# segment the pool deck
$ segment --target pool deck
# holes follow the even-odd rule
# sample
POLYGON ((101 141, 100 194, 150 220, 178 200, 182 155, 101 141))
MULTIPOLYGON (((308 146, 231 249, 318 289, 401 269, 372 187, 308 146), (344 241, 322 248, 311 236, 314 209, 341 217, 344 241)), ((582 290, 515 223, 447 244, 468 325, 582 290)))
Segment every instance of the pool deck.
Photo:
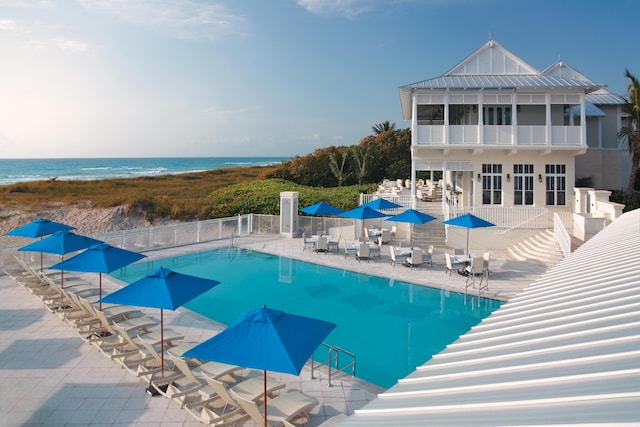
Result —
MULTIPOLYGON (((13 426, 70 425, 115 426, 195 426, 202 425, 177 404, 163 397, 150 397, 145 391, 146 383, 118 366, 80 338, 75 329, 45 308, 40 301, 3 272, 0 276, 0 399, 1 425, 13 426)), ((345 258, 344 253, 323 253, 303 252, 301 239, 291 239, 268 236, 237 239, 238 246, 330 266, 464 293, 465 276, 445 274, 444 254, 436 252, 433 266, 413 270, 400 265, 393 267, 389 261, 388 248, 384 247, 380 259, 359 262, 352 256, 345 258)), ((346 376, 332 379, 333 387, 328 386, 325 372, 317 373, 313 380, 308 365, 299 376, 274 373, 268 375, 287 384, 289 389, 298 389, 317 398, 321 403, 311 411, 308 426, 316 426, 332 416, 341 413, 350 414, 370 401, 382 390, 374 385, 346 376)), ((506 300, 532 282, 550 267, 542 264, 510 260, 504 253, 492 251, 491 272, 488 290, 483 296, 506 300)), ((177 312, 165 311, 165 326, 185 335, 185 341, 204 341, 219 332, 222 326, 180 308, 177 312)), ((228 241, 154 251, 146 254, 152 259, 228 246, 228 241)), ((114 290, 120 285, 108 276, 103 274, 103 288, 114 290)), ((159 317, 158 310, 143 309, 150 317, 159 317)), ((86 274, 87 279, 97 282, 97 275, 86 274)), ((255 426, 253 420, 238 425, 255 426)))

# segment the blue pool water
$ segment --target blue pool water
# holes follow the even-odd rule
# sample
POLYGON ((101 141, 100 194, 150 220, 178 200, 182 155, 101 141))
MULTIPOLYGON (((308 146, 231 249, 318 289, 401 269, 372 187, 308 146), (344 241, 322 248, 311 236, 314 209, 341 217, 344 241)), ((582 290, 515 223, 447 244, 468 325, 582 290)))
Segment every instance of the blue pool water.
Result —
MULTIPOLYGON (((255 309, 264 305, 292 313, 327 320, 338 325, 325 341, 354 353, 357 358, 357 376, 377 385, 387 388, 425 362, 500 306, 500 301, 481 298, 479 305, 477 299, 451 292, 392 280, 238 248, 231 248, 186 255, 129 266, 114 276, 128 283, 143 277, 146 273, 162 266, 182 273, 219 280, 221 284, 187 304, 187 308, 224 324, 229 324, 242 312, 255 309)), ((318 359, 326 360, 326 349, 316 353, 318 359)))

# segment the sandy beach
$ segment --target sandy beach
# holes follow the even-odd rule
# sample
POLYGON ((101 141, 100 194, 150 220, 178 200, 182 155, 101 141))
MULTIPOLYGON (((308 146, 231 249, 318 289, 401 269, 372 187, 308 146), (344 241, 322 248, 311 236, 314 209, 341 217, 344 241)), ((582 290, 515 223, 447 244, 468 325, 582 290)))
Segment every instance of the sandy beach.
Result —
POLYGON ((158 219, 152 224, 145 218, 145 212, 130 209, 127 205, 109 208, 97 208, 77 206, 45 206, 36 210, 16 208, 0 208, 0 244, 10 244, 14 242, 21 242, 25 239, 5 236, 5 233, 38 218, 44 217, 54 221, 61 222, 76 227, 75 233, 89 235, 114 231, 148 227, 152 225, 160 225, 177 222, 169 219, 158 219))

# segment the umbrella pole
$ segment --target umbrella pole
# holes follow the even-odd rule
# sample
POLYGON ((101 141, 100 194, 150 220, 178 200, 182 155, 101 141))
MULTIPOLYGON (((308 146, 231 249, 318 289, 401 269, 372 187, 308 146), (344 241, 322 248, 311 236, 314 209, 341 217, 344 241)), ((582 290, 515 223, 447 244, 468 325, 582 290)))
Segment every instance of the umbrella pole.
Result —
POLYGON ((164 378, 164 343, 163 324, 163 310, 161 307, 161 369, 162 375, 164 378))
POLYGON ((469 228, 467 228, 467 235, 466 250, 466 254, 469 255, 469 228))
POLYGON ((102 309, 102 301, 101 303, 102 297, 102 278, 101 274, 102 274, 100 271, 99 276, 99 295, 100 299, 99 308, 100 312, 102 309))
POLYGON ((268 426, 267 415, 267 371, 265 370, 263 371, 264 377, 264 426, 266 427, 268 426))

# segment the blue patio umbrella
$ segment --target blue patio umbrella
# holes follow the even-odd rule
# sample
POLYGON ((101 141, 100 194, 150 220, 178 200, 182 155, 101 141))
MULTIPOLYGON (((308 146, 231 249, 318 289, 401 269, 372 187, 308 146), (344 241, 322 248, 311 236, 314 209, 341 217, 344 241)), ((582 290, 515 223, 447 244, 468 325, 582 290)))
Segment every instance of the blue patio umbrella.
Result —
MULTIPOLYGON (((324 202, 320 202, 313 205, 308 206, 299 210, 302 212, 311 215, 337 215, 342 213, 342 210, 328 203, 324 202)), ((324 222, 321 220, 320 230, 324 229, 324 222)))
POLYGON ((185 356, 263 370, 265 386, 264 402, 265 412, 264 416, 266 425, 267 415, 266 371, 272 371, 299 375, 303 366, 322 342, 337 325, 326 321, 288 313, 264 307, 260 309, 243 313, 221 333, 184 353, 185 356))
MULTIPOLYGON (((435 220, 436 218, 430 215, 421 212, 414 209, 409 209, 399 214, 386 219, 388 221, 401 222, 413 224, 423 224, 435 220)), ((412 240, 413 234, 411 231, 410 235, 412 246, 412 240)))
MULTIPOLYGON (((36 252, 57 254, 62 256, 62 260, 64 260, 64 255, 73 252, 85 249, 102 241, 74 233, 67 229, 63 230, 57 231, 45 238, 34 242, 18 249, 20 251, 32 251, 36 252)), ((62 273, 61 285, 64 289, 64 269, 62 273)))
POLYGON ((106 243, 100 243, 89 247, 84 251, 66 260, 49 267, 55 269, 80 272, 88 272, 99 273, 100 298, 102 298, 102 273, 109 273, 139 260, 146 257, 145 255, 112 246, 106 243))
POLYGON ((73 252, 85 249, 96 244, 103 243, 102 241, 85 236, 73 233, 72 231, 64 229, 56 232, 41 240, 36 241, 18 249, 20 251, 31 251, 49 253, 60 255, 64 255, 73 252))
POLYGON ((467 255, 469 252, 469 229, 473 228, 490 227, 496 225, 483 219, 468 213, 442 222, 444 224, 462 227, 467 228, 467 236, 466 249, 467 255))
POLYGON ((39 218, 23 226, 14 229, 6 233, 4 235, 35 238, 46 236, 52 234, 57 231, 64 230, 72 230, 76 228, 62 223, 49 220, 46 218, 39 218))
POLYGON ((347 212, 343 212, 340 216, 344 217, 357 219, 362 221, 362 234, 364 238, 364 220, 368 219, 372 219, 385 217, 390 216, 365 205, 360 206, 347 212))
MULTIPOLYGON (((76 228, 69 225, 53 221, 46 218, 39 218, 25 225, 16 228, 6 233, 7 236, 13 236, 33 238, 41 238, 61 230, 72 230, 76 228)), ((41 253, 41 271, 42 269, 42 255, 41 253)))
POLYGON ((162 371, 164 375, 164 345, 163 322, 163 309, 174 310, 196 297, 206 292, 221 282, 184 274, 162 267, 149 273, 144 277, 101 299, 100 302, 155 308, 159 308, 161 316, 161 345, 162 371))
POLYGON ((342 210, 328 203, 324 202, 320 202, 313 205, 308 206, 300 209, 301 212, 311 215, 337 215, 342 213, 342 210))
POLYGON ((390 201, 384 198, 377 198, 361 205, 362 206, 367 206, 373 209, 377 210, 381 210, 401 208, 403 206, 396 203, 390 201))

